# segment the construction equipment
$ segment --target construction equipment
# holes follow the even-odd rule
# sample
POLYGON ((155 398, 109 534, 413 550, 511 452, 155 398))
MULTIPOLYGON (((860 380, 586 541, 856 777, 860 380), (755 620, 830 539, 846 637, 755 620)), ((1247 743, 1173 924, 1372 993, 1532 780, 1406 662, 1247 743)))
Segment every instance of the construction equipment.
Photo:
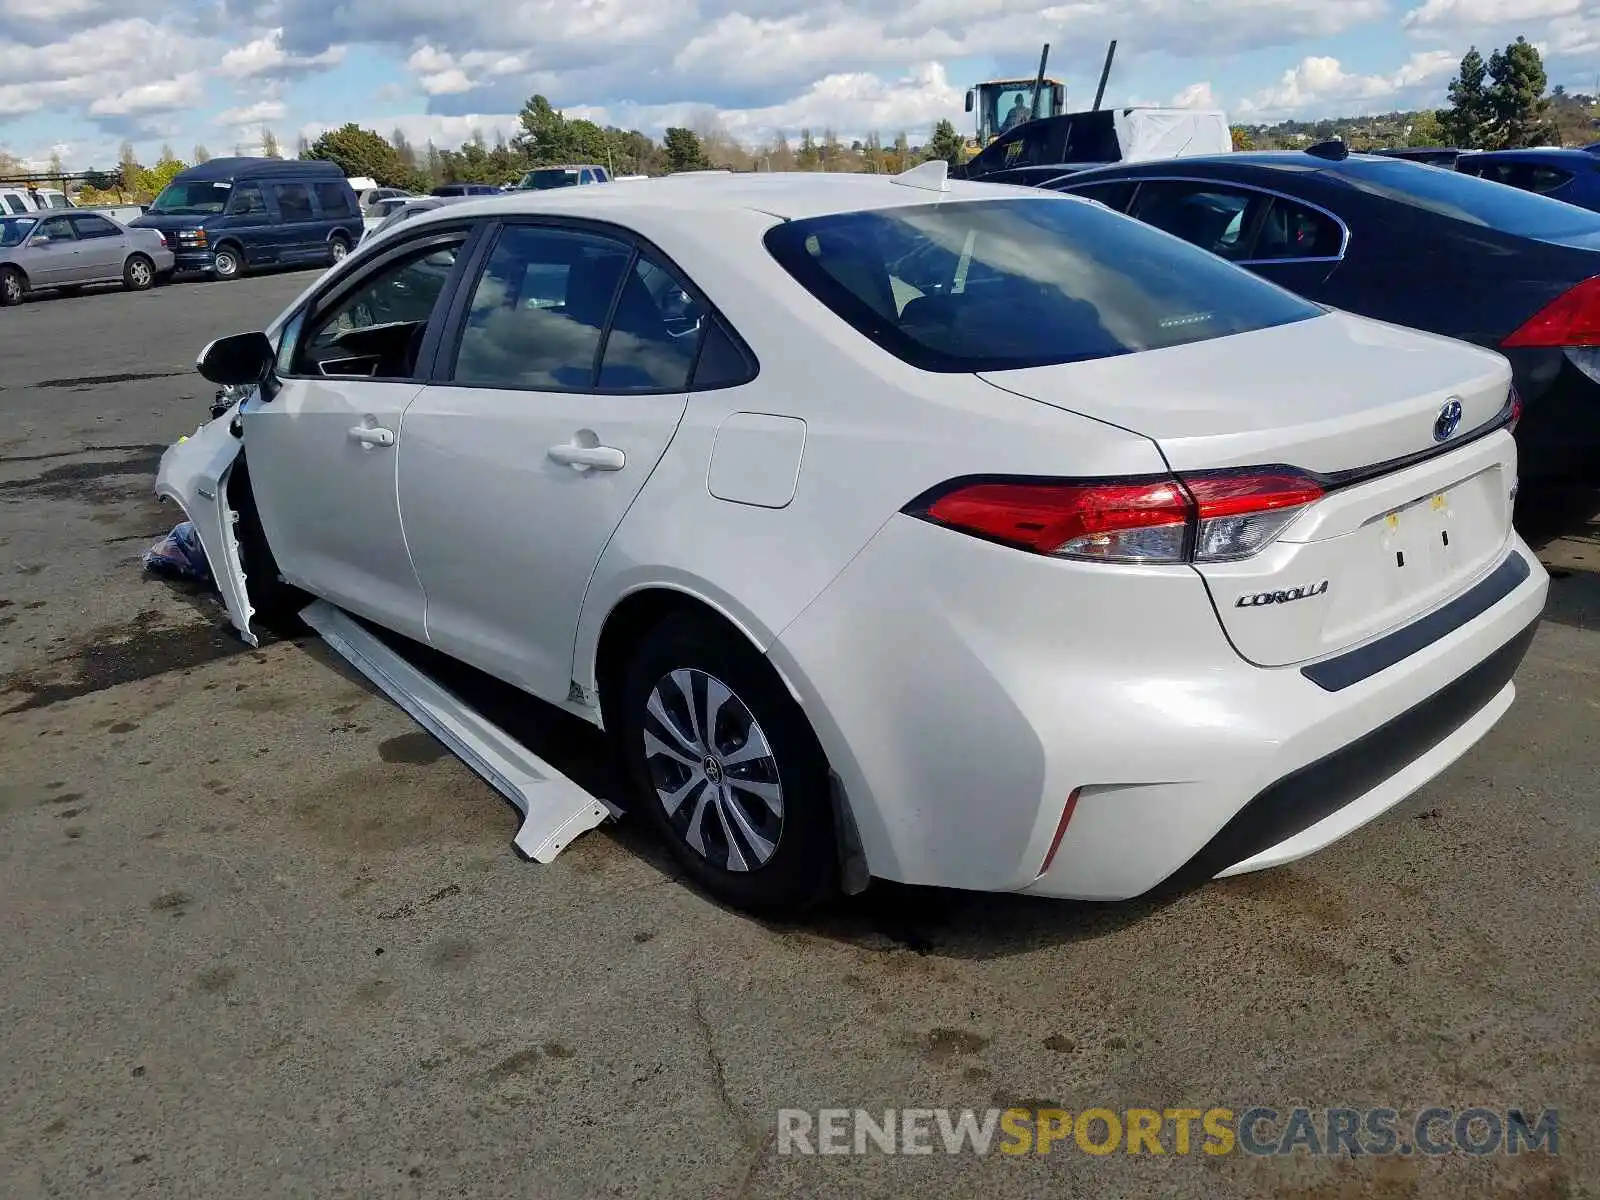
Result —
POLYGON ((1025 120, 1055 116, 1065 112, 1066 90, 1064 82, 1044 77, 1050 47, 1047 42, 1043 47, 1035 78, 992 80, 976 84, 965 93, 965 112, 975 113, 975 147, 981 150, 999 135, 1025 120))

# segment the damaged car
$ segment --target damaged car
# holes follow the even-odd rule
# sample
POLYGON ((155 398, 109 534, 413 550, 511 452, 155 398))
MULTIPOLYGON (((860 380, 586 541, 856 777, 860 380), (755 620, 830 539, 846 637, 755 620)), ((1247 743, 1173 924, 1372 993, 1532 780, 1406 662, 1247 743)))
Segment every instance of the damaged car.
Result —
MULTIPOLYGON (((185 509, 239 633, 297 612, 530 813, 542 769, 420 671, 361 639, 370 625, 463 662, 610 732, 632 788, 628 812, 652 826, 692 878, 729 904, 790 913, 877 879, 1057 897, 1119 900, 1296 860, 1369 823, 1468 752, 1505 712, 1546 598, 1547 575, 1511 526, 1519 404, 1500 354, 1323 308, 1152 227, 1075 197, 952 180, 933 162, 896 177, 763 174, 529 193, 423 211, 323 276, 269 328, 214 341, 198 370, 225 390, 219 415, 165 455, 157 489, 185 509)), ((610 812, 569 794, 517 842, 541 861, 610 812)))

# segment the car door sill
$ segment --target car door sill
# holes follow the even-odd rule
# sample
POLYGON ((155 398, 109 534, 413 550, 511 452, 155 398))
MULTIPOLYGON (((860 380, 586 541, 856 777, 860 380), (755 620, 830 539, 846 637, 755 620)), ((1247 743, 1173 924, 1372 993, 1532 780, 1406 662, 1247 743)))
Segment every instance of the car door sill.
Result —
POLYGON ((524 819, 513 841, 518 850, 538 863, 549 863, 580 834, 622 814, 621 810, 585 790, 411 663, 343 611, 319 599, 303 609, 299 616, 335 651, 388 695, 395 703, 519 809, 524 819))

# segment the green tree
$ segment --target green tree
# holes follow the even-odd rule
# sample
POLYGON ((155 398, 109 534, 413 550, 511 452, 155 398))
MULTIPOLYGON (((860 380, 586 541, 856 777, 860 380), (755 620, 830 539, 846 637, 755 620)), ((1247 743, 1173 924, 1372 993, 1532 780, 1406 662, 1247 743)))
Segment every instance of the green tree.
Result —
MULTIPOLYGON (((562 113, 553 108, 545 96, 537 94, 529 99, 519 114, 520 131, 513 140, 513 144, 531 165, 551 165, 571 161, 574 157, 573 137, 568 122, 562 113)), ((594 128, 593 122, 584 122, 594 128)))
POLYGON ((844 150, 834 130, 830 128, 825 128, 820 149, 821 169, 825 171, 836 171, 842 169, 844 150))
POLYGON ((52 151, 48 161, 47 169, 51 178, 55 180, 61 179, 65 173, 63 163, 59 152, 52 151))
POLYGON ((207 147, 203 143, 198 143, 194 146, 193 153, 194 160, 197 164, 204 163, 210 160, 213 156, 207 147))
POLYGON ((1550 103, 1544 95, 1548 81, 1538 50, 1522 36, 1490 57, 1487 73, 1493 82, 1487 93, 1488 108, 1495 126, 1495 148, 1521 148, 1537 145, 1551 136, 1550 103))
POLYGON ((393 146, 377 133, 348 122, 340 128, 323 133, 308 148, 304 157, 335 162, 348 178, 369 177, 384 186, 405 186, 406 172, 393 146))
POLYGON ((899 173, 910 168, 913 164, 913 157, 908 140, 908 136, 905 131, 900 131, 896 135, 888 163, 886 168, 892 173, 899 173))
POLYGON ((1231 131, 1232 147, 1233 151, 1247 151, 1256 149, 1251 132, 1243 126, 1232 126, 1231 131))
POLYGON ((948 119, 942 119, 936 123, 926 148, 926 160, 943 159, 952 167, 958 167, 965 161, 966 155, 965 141, 948 119))
POLYGON ((800 146, 796 158, 796 164, 799 170, 806 171, 814 171, 818 169, 821 163, 821 157, 813 135, 809 128, 802 128, 800 135, 800 146))
POLYGON ((281 147, 275 133, 269 128, 263 125, 261 133, 261 153, 263 157, 274 159, 282 159, 281 147))
POLYGON ((119 190, 134 192, 139 188, 143 169, 138 160, 132 142, 124 140, 119 148, 118 173, 119 190))
POLYGON ((667 171, 681 171, 706 169, 708 163, 699 137, 693 130, 681 127, 671 127, 664 132, 663 151, 667 171))
POLYGON ((1437 113, 1437 117, 1442 133, 1454 146, 1465 149, 1483 149, 1493 121, 1490 100, 1485 86, 1488 70, 1482 57, 1474 45, 1462 58, 1458 70, 1448 89, 1450 107, 1437 113))
POLYGON ((1423 112, 1415 116, 1406 135, 1406 145, 1412 147, 1438 147, 1443 145, 1444 134, 1442 126, 1437 114, 1432 112, 1423 112))
POLYGON ((875 131, 868 135, 862 147, 863 170, 868 173, 875 174, 885 173, 887 167, 886 156, 879 134, 875 131))

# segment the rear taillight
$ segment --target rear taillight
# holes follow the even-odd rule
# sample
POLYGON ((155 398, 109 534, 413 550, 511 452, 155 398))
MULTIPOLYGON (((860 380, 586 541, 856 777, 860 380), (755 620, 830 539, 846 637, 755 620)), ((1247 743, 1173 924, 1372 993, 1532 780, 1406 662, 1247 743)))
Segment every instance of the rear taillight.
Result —
POLYGON ((1600 346, 1600 276, 1595 276, 1576 285, 1547 305, 1502 342, 1503 348, 1570 348, 1600 346))
POLYGON ((1273 541, 1304 508, 1324 493, 1312 477, 1287 467, 1199 473, 1182 478, 1158 477, 1129 480, 1054 481, 959 481, 909 505, 906 512, 952 529, 1041 554, 1075 559, 1127 563, 1165 563, 1223 561, 1251 556, 1273 541))
POLYGON ((1509 390, 1508 401, 1509 414, 1506 427, 1508 431, 1514 431, 1523 413, 1523 400, 1514 386, 1509 390))

